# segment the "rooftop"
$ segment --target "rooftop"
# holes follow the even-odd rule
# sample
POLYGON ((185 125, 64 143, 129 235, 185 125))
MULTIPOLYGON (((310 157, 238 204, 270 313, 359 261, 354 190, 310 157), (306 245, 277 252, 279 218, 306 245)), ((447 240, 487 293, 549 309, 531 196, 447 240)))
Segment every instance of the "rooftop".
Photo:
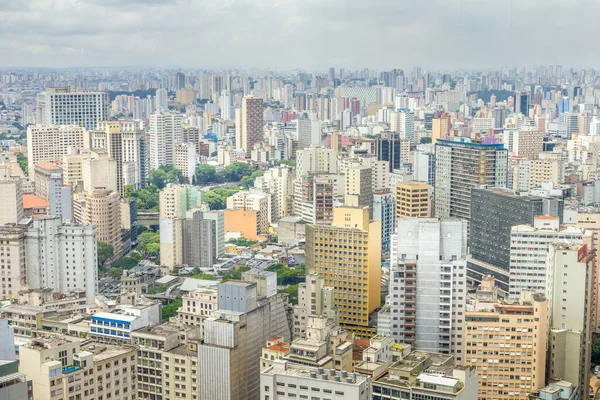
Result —
POLYGON ((49 207, 49 202, 38 196, 30 194, 23 194, 22 198, 23 200, 23 208, 26 209, 45 207, 49 207))

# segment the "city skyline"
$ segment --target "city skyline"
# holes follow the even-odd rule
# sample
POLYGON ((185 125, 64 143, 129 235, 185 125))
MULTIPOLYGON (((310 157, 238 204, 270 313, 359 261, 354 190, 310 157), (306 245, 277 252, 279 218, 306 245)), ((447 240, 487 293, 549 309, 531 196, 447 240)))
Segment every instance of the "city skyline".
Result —
POLYGON ((291 2, 268 0, 257 2, 231 0, 224 2, 211 1, 199 3, 182 0, 123 1, 65 0, 58 3, 47 0, 24 2, 7 0, 0 12, 3 23, 0 29, 0 51, 13 55, 3 61, 3 67, 34 67, 53 68, 101 66, 114 67, 122 65, 189 68, 255 68, 267 65, 272 69, 323 69, 330 67, 391 69, 397 66, 454 69, 490 68, 497 65, 524 65, 561 64, 581 68, 588 68, 600 63, 600 57, 591 55, 584 39, 599 33, 592 20, 600 5, 585 1, 546 1, 543 10, 535 4, 515 1, 474 3, 429 1, 416 3, 379 0, 365 4, 330 1, 325 3, 313 1, 291 2), (578 32, 568 33, 571 26, 578 26, 578 32))

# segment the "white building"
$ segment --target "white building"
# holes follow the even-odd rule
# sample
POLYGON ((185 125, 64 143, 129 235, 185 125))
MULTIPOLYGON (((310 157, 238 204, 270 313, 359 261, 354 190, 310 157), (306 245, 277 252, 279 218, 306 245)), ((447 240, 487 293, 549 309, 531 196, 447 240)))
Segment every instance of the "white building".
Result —
POLYGON ((0 258, 0 272, 3 276, 2 286, 0 289, 0 296, 3 299, 14 299, 18 298, 18 292, 27 288, 27 272, 25 248, 25 240, 26 228, 21 225, 11 224, 13 225, 0 225, 0 253, 5 253, 0 258))
POLYGON ((160 113, 161 111, 168 110, 168 92, 165 88, 160 88, 156 90, 155 99, 155 103, 154 107, 155 111, 160 113))
POLYGON ((338 171, 337 151, 331 149, 315 146, 310 146, 312 147, 297 151, 296 170, 296 177, 299 178, 312 173, 321 173, 336 174, 338 171))
POLYGON ((32 225, 27 229, 26 242, 27 278, 30 289, 50 288, 55 292, 65 293, 77 289, 85 291, 88 304, 93 304, 97 293, 97 280, 98 272, 97 268, 96 227, 92 225, 82 225, 63 222, 60 217, 44 217, 34 219, 32 225))
POLYGON ((363 375, 344 371, 328 370, 321 368, 313 368, 291 364, 283 360, 275 360, 273 365, 260 373, 260 398, 272 400, 296 398, 317 400, 334 399, 343 399, 364 400, 371 399, 370 377, 363 375))
POLYGON ((332 320, 337 326, 338 318, 338 313, 334 301, 333 287, 325 286, 323 277, 317 275, 307 275, 304 283, 298 284, 298 304, 294 306, 294 330, 293 334, 294 338, 304 338, 308 317, 312 315, 324 316, 332 320))
POLYGON ((164 111, 150 116, 149 147, 149 169, 152 170, 156 169, 163 165, 175 165, 175 147, 183 142, 183 122, 182 117, 179 113, 164 111))
POLYGON ((391 333, 396 341, 409 343, 421 350, 455 355, 458 362, 462 359, 462 336, 458 330, 462 329, 466 299, 466 260, 467 228, 466 221, 454 219, 418 218, 399 219, 396 232, 392 237, 389 290, 391 333))
POLYGON ((181 170, 183 175, 187 179, 189 183, 192 183, 193 177, 195 175, 196 159, 197 156, 196 151, 196 145, 192 143, 183 143, 175 146, 175 168, 181 170))
POLYGON ((296 122, 298 145, 298 149, 301 150, 311 146, 312 145, 321 145, 321 123, 319 120, 299 119, 296 122))
POLYGON ((271 221, 276 222, 282 218, 290 215, 292 208, 293 183, 295 178, 294 169, 288 166, 282 165, 268 169, 263 176, 256 177, 254 184, 254 188, 269 196, 269 204, 271 212, 271 221))
POLYGON ((15 342, 14 333, 14 329, 9 323, 8 319, 0 319, 0 360, 16 360, 15 342))
POLYGON ((522 291, 527 290, 542 294, 546 294, 548 282, 548 274, 547 255, 550 244, 556 242, 567 242, 573 244, 581 244, 583 239, 582 231, 578 228, 573 226, 561 229, 558 217, 548 216, 539 216, 534 219, 534 226, 522 225, 512 227, 511 232, 509 288, 509 296, 514 299, 519 299, 522 291))
POLYGON ((161 321, 160 317, 161 303, 151 303, 153 304, 136 306, 128 305, 119 305, 113 310, 109 312, 97 312, 91 316, 90 333, 92 338, 100 342, 109 343, 131 343, 131 332, 147 327, 158 325, 161 321))
POLYGON ((109 111, 110 103, 109 94, 102 92, 86 91, 78 90, 72 87, 65 87, 61 88, 49 88, 37 95, 37 104, 36 123, 41 124, 70 125, 77 125, 87 130, 94 129, 99 121, 109 120, 110 116, 109 111))

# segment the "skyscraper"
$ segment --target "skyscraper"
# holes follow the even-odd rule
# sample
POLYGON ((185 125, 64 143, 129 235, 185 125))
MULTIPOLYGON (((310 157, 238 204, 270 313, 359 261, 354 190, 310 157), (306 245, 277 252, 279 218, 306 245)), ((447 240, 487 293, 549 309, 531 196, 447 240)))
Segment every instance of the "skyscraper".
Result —
POLYGON ((375 142, 375 151, 378 160, 388 161, 389 165, 389 172, 393 172, 394 169, 399 169, 403 158, 403 150, 402 141, 396 133, 392 132, 385 132, 378 136, 375 142))
POLYGON ((520 113, 528 117, 529 113, 529 93, 525 91, 516 91, 514 99, 514 112, 518 115, 520 113))
POLYGON ((369 315, 380 306, 381 221, 369 221, 369 208, 341 207, 334 209, 334 218, 331 226, 314 224, 306 226, 306 271, 324 276, 325 285, 334 287, 335 303, 339 310, 340 325, 360 336, 373 336, 375 329, 369 326, 369 315))
POLYGON ((471 189, 481 185, 487 185, 491 187, 506 187, 507 183, 508 161, 508 151, 499 144, 487 144, 471 142, 469 138, 455 137, 454 140, 437 140, 436 145, 435 208, 435 216, 443 218, 454 217, 469 220, 471 212, 471 189))
POLYGON ((263 137, 263 98, 255 98, 252 96, 245 96, 242 100, 242 108, 237 110, 236 111, 236 146, 237 148, 245 151, 249 158, 255 144, 261 144, 263 137))
POLYGON ((156 169, 163 165, 175 166, 175 147, 183 142, 183 133, 182 118, 181 114, 174 112, 164 111, 150 116, 149 151, 149 169, 152 170, 156 169))
POLYGON ((77 125, 87 130, 94 129, 99 121, 109 120, 110 116, 109 112, 110 102, 108 93, 78 90, 73 87, 64 87, 60 88, 49 88, 37 95, 37 105, 36 124, 43 124, 68 125, 77 125))
POLYGON ((407 182, 399 182, 396 184, 395 193, 396 200, 395 213, 396 220, 400 220, 401 218, 420 217, 430 217, 430 186, 425 183, 414 181, 409 181, 407 182))

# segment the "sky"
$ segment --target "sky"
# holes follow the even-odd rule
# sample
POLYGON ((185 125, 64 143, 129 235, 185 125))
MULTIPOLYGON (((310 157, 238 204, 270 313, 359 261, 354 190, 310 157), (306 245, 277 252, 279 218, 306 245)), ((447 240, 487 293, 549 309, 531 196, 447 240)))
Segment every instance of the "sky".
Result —
POLYGON ((559 64, 564 67, 591 68, 600 66, 600 53, 594 44, 600 35, 600 25, 596 21, 600 11, 600 1, 592 0, 229 0, 0 0, 0 67, 69 67, 116 66, 204 68, 262 68, 274 70, 300 69, 325 71, 329 67, 388 69, 420 67, 433 70, 468 69, 559 64))

